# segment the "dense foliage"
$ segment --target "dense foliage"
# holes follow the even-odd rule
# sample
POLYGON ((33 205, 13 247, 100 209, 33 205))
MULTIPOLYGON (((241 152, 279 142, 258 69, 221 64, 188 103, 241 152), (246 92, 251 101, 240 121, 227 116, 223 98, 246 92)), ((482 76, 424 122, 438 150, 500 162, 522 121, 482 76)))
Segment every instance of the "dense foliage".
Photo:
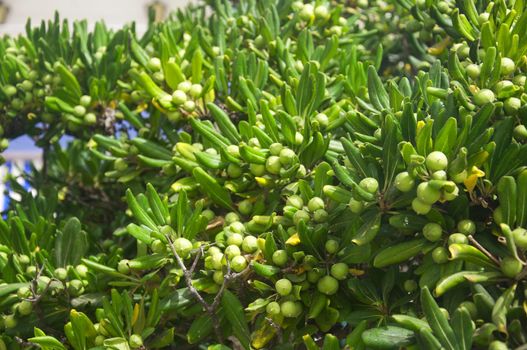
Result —
POLYGON ((176 13, 162 23, 151 22, 145 35, 138 35, 133 24, 115 32, 98 23, 90 33, 86 22, 66 23, 56 19, 36 27, 28 22, 26 35, 0 39, 0 150, 8 147, 8 140, 26 133, 43 149, 44 166, 23 175, 36 191, 28 192, 12 177, 8 179, 12 191, 20 195, 0 220, 0 349, 159 349, 163 348, 260 349, 493 349, 524 348, 527 341, 527 96, 525 92, 527 61, 527 3, 523 0, 392 0, 364 0, 303 2, 287 0, 216 0, 176 13), (67 146, 61 146, 63 137, 71 139, 67 146))

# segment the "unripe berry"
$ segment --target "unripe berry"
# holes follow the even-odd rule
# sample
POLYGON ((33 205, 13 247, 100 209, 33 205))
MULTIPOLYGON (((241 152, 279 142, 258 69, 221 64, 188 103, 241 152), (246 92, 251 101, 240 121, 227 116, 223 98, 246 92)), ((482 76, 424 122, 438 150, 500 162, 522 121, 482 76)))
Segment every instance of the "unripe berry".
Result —
POLYGON ((335 279, 339 280, 343 280, 347 277, 348 271, 348 265, 344 263, 337 263, 332 265, 330 270, 331 274, 335 279))
POLYGON ((267 304, 266 308, 266 312, 270 315, 278 315, 281 311, 280 303, 279 305, 278 303, 274 301, 267 304))
POLYGON ((423 228, 423 234, 426 239, 432 242, 435 242, 441 239, 442 233, 442 229, 440 225, 436 223, 427 223, 423 228))
POLYGON ((368 192, 373 194, 377 192, 379 186, 378 182, 375 178, 369 177, 363 179, 359 182, 359 186, 361 187, 368 192))
POLYGON ((335 294, 338 290, 339 286, 337 279, 331 276, 326 275, 318 280, 317 285, 317 287, 318 291, 326 295, 331 295, 335 294))
POLYGON ((247 253, 251 253, 255 252, 258 248, 257 243, 257 238, 253 236, 247 236, 243 239, 242 246, 242 250, 247 253))
POLYGON ((395 186, 399 191, 403 192, 407 192, 413 189, 415 182, 408 172, 405 171, 400 173, 396 175, 394 182, 395 186))
POLYGON ((496 98, 494 93, 492 90, 486 89, 481 89, 481 90, 477 92, 474 96, 474 103, 479 106, 482 106, 488 103, 490 103, 494 102, 496 98))
POLYGON ((331 254, 335 254, 338 250, 339 246, 339 243, 335 240, 329 239, 331 240, 326 241, 325 245, 325 249, 327 253, 331 254))
POLYGON ((277 250, 273 253, 272 258, 273 264, 277 266, 282 267, 286 265, 288 258, 287 252, 284 250, 277 250))
POLYGON ((437 151, 432 151, 426 158, 426 162, 425 162, 428 169, 433 172, 446 169, 448 165, 448 160, 446 156, 443 152, 437 151))
POLYGON ((432 258, 435 263, 439 264, 443 264, 447 262, 448 262, 448 253, 446 249, 442 247, 436 247, 432 252, 432 258))
POLYGON ((247 261, 244 256, 239 255, 234 257, 233 257, 231 261, 230 260, 230 265, 233 271, 238 272, 240 272, 244 270, 247 266, 247 261))
POLYGON ((284 278, 279 280, 275 283, 275 288, 278 294, 282 296, 285 296, 290 294, 292 290, 292 284, 289 280, 284 278))
POLYGON ((176 251, 179 256, 184 259, 188 257, 193 247, 192 243, 187 239, 182 237, 180 237, 175 240, 173 244, 176 251))

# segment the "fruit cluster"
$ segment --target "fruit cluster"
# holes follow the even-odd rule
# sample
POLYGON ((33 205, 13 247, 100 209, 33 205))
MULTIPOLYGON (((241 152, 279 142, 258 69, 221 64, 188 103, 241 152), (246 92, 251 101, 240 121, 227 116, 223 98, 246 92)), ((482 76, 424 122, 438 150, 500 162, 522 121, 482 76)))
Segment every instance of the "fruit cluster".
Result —
POLYGON ((181 11, 158 23, 152 13, 147 31, 140 37, 132 24, 114 32, 98 22, 90 33, 85 22, 75 22, 72 28, 58 18, 35 28, 28 23, 26 35, 0 39, 0 152, 9 147, 9 140, 23 134, 31 135, 44 150, 44 167, 19 175, 35 189, 29 192, 13 174, 6 178, 13 197, 0 222, 0 349, 147 349, 207 347, 211 349, 491 349, 522 348, 527 342, 527 95, 525 91, 527 64, 527 4, 523 1, 444 0, 244 1, 208 1, 181 11), (73 139, 65 147, 59 141, 65 134, 73 139))

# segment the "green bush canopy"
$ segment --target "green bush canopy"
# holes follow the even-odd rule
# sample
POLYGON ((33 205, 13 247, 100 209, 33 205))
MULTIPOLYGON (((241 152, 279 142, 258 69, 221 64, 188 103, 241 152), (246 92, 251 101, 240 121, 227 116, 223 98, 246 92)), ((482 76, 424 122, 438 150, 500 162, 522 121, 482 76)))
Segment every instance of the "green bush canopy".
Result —
POLYGON ((0 39, 0 149, 18 135, 29 135, 43 151, 43 165, 21 175, 33 190, 26 190, 12 174, 7 180, 13 197, 0 222, 0 350, 7 349, 212 349, 401 349, 450 350, 527 348, 527 95, 525 91, 527 63, 527 2, 523 0, 363 0, 302 2, 287 0, 214 0, 179 11, 160 23, 151 19, 147 31, 139 36, 133 23, 115 31, 98 22, 90 32, 85 21, 71 23, 56 18, 37 27, 28 22, 25 35, 0 39))

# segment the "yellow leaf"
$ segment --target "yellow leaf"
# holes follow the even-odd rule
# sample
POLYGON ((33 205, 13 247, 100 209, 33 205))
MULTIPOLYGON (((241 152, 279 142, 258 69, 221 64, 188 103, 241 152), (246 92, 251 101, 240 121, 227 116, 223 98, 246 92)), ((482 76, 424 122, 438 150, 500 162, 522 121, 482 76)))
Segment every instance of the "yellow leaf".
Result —
POLYGON ((291 237, 290 236, 286 242, 286 244, 294 246, 298 245, 300 243, 300 239, 298 233, 294 233, 291 237))
POLYGON ((441 41, 428 49, 428 52, 432 55, 437 56, 443 53, 447 46, 451 43, 451 39, 450 37, 446 37, 441 41))
POLYGON ((365 271, 363 270, 351 268, 350 267, 349 271, 351 275, 356 276, 361 276, 365 274, 365 271))
POLYGON ((134 306, 133 314, 131 322, 133 327, 134 323, 135 324, 138 319, 140 311, 139 303, 138 305, 137 302, 134 306))
POLYGON ((252 339, 251 344, 253 348, 257 349, 261 349, 265 347, 269 342, 269 341, 273 339, 276 333, 276 329, 271 326, 269 322, 263 322, 262 326, 258 329, 252 334, 252 339))

